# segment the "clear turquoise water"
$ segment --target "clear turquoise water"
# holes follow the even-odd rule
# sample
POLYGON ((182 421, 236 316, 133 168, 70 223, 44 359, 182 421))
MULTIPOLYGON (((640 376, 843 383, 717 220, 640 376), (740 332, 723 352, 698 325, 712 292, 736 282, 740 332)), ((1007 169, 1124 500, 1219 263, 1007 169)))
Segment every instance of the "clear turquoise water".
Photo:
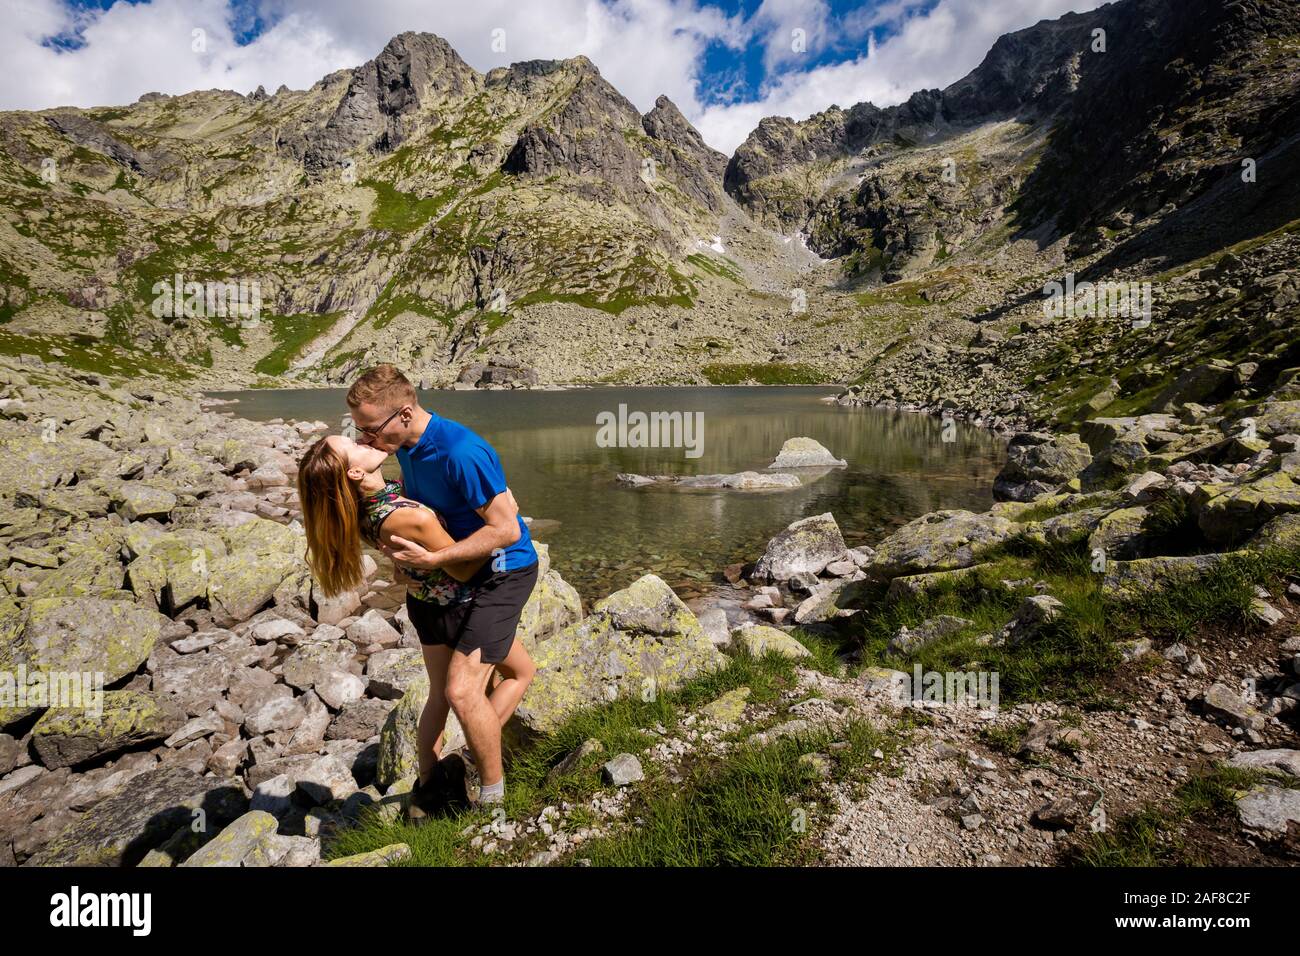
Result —
MULTIPOLYGON (((536 518, 534 537, 550 544, 553 563, 589 603, 651 571, 659 574, 685 598, 704 592, 726 564, 756 559, 772 536, 800 517, 831 511, 851 546, 874 543, 889 529, 940 507, 982 510, 991 502, 992 479, 1002 464, 1006 443, 985 431, 958 425, 954 442, 943 442, 941 422, 925 415, 840 407, 819 401, 835 389, 824 387, 663 388, 578 389, 563 391, 433 391, 420 395, 425 407, 469 426, 495 445, 523 514, 536 518), (763 470, 788 437, 813 437, 849 464, 797 490, 773 492, 699 491, 625 487, 615 482, 617 472, 697 474, 763 470), (681 448, 608 448, 597 445, 597 414, 617 411, 621 402, 630 410, 703 412, 702 456, 688 459, 681 448)), ((343 389, 259 390, 213 394, 240 401, 223 409, 250 419, 320 419, 339 431, 346 409, 343 389)))

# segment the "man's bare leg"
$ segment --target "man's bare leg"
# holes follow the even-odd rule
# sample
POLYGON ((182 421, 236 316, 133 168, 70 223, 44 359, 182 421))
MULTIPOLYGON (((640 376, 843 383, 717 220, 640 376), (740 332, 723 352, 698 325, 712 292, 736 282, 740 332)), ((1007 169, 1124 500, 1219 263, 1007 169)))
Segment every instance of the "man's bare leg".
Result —
POLYGON ((455 711, 463 729, 483 785, 497 784, 503 777, 501 754, 501 722, 485 691, 496 664, 481 661, 481 649, 475 648, 468 656, 458 650, 453 653, 448 673, 446 695, 451 707, 455 711))
POLYGON ((429 680, 429 694, 418 723, 417 738, 419 782, 426 783, 441 753, 446 721, 450 708, 446 691, 449 668, 453 651, 448 645, 422 645, 422 653, 429 680))

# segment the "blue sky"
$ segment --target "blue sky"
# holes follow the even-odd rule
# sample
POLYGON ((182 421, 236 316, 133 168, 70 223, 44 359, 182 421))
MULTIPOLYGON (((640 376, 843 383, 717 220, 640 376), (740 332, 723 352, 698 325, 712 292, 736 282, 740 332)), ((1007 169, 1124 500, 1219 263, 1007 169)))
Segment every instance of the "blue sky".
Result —
POLYGON ((392 35, 409 29, 443 35, 470 65, 482 71, 525 59, 588 55, 609 80, 641 110, 649 109, 660 93, 669 95, 715 147, 730 153, 764 115, 789 115, 799 120, 834 103, 844 107, 867 99, 881 106, 901 101, 917 89, 946 86, 974 68, 999 35, 1066 12, 1093 9, 1097 0, 572 0, 241 0, 0 0, 8 24, 0 37, 0 58, 10 65, 0 108, 42 109, 60 105, 90 106, 129 103, 150 90, 175 94, 197 89, 305 88, 333 70, 353 67, 374 56, 392 35))

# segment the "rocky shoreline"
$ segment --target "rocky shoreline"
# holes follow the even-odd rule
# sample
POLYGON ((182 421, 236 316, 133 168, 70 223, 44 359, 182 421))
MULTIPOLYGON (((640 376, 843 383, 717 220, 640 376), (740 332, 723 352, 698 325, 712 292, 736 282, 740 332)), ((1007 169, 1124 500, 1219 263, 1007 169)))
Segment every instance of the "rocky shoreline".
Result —
MULTIPOLYGON (((738 738, 765 744, 817 731, 835 738, 857 719, 888 732, 900 712, 923 711, 932 723, 909 731, 902 777, 877 778, 867 795, 833 775, 838 743, 808 757, 831 813, 817 839, 830 862, 1045 863, 1095 824, 1098 805, 1126 808, 1137 795, 1159 799, 1197 758, 1296 774, 1297 638, 1279 635, 1298 619, 1300 566, 1279 591, 1260 590, 1249 611, 1257 634, 1227 657, 1220 646, 1132 639, 1118 649, 1127 661, 1156 660, 1154 681, 1123 710, 1087 715, 1079 728, 1060 702, 1019 703, 991 716, 972 707, 937 707, 899 694, 905 665, 955 641, 990 655, 1028 653, 1071 614, 1071 595, 1040 579, 997 580, 1014 546, 1099 556, 1097 594, 1108 609, 1176 587, 1186 589, 1251 556, 1293 554, 1300 545, 1300 444, 1294 425, 1296 376, 1282 376, 1248 436, 1222 433, 1224 421, 1181 394, 1178 413, 1089 422, 1082 435, 1017 434, 990 511, 925 514, 870 547, 847 548, 832 514, 808 516, 775 536, 755 563, 724 570, 736 599, 685 603, 651 574, 585 609, 548 557, 519 629, 540 669, 517 715, 523 733, 547 735, 580 710, 656 688, 664 692, 770 652, 793 660, 797 683, 776 706, 730 691, 659 737, 645 753, 602 754, 590 740, 554 769, 599 766, 606 785, 585 804, 546 805, 534 817, 480 831, 473 846, 508 859, 511 846, 529 847, 525 863, 555 863, 580 846, 627 829, 623 811, 646 776, 677 773, 694 758, 725 759, 738 738), (1002 620, 950 610, 893 629, 879 645, 844 637, 894 608, 961 591, 972 581, 1001 594, 1002 620), (1073 765, 1026 769, 1023 754, 1073 753, 1073 765), (840 647, 833 672, 812 664, 818 639, 840 647), (1102 753, 1132 749, 1146 760, 1112 767, 1102 753), (1004 754, 988 743, 998 729, 1017 743, 1004 754)), ((417 642, 401 607, 401 593, 370 559, 362 590, 327 601, 312 589, 292 481, 294 463, 320 423, 246 422, 176 395, 37 364, 0 360, 0 435, 7 493, 0 502, 0 662, 13 674, 104 674, 103 715, 31 700, 0 709, 0 863, 11 865, 321 865, 334 838, 366 818, 400 822, 415 769, 415 724, 428 691, 417 642)), ((1300 792, 1272 782, 1240 796, 1242 826, 1262 841, 1284 839, 1300 792)), ((328 864, 388 866, 411 853, 398 844, 328 864)), ((464 745, 452 719, 445 753, 464 745)), ((799 444, 792 452, 834 457, 799 444)))

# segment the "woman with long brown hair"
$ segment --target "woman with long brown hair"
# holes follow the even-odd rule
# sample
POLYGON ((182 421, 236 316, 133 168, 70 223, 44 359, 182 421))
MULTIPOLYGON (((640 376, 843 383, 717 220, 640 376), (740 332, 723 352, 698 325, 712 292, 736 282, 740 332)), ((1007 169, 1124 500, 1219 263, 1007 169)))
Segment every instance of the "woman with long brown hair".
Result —
MULTIPOLYGON (((345 436, 331 435, 311 444, 299 464, 297 483, 307 539, 307 560, 323 594, 330 597, 359 587, 365 582, 362 567, 363 541, 380 550, 391 546, 395 536, 435 552, 454 543, 435 511, 403 495, 401 481, 385 480, 380 470, 389 453, 356 442, 345 436)), ((464 800, 463 780, 457 795, 456 779, 443 779, 463 772, 463 764, 446 769, 437 761, 442 749, 445 724, 450 708, 445 688, 451 649, 450 645, 420 643, 431 689, 418 726, 419 778, 412 794, 411 815, 418 818, 437 801, 437 791, 449 789, 456 803, 464 800)), ((487 558, 449 564, 432 571, 395 567, 406 584, 408 609, 413 601, 444 605, 473 601, 475 581, 483 577, 487 558)), ((516 638, 506 658, 495 666, 501 679, 487 694, 503 725, 516 708, 536 669, 523 644, 516 638)))

